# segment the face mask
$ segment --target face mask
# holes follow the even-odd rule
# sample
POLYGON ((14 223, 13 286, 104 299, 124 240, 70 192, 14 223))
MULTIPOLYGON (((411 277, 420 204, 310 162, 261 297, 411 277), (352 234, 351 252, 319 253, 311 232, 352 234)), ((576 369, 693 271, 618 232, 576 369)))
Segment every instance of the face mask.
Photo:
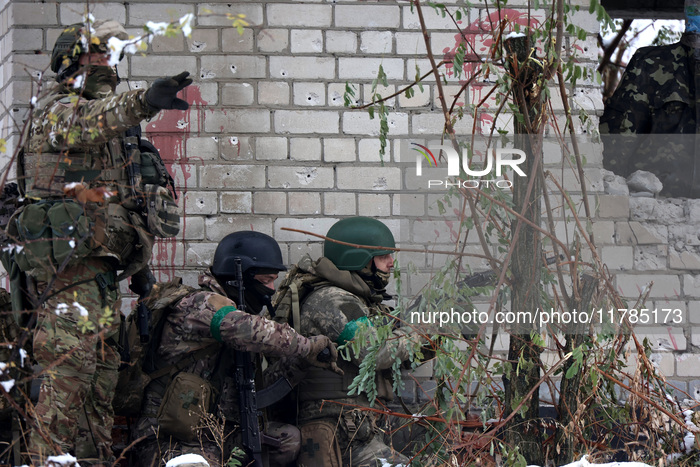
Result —
POLYGON ((117 84, 117 75, 115 70, 113 67, 105 66, 91 66, 88 71, 83 92, 83 96, 89 99, 105 98, 115 91, 117 84))
POLYGON ((382 284, 382 288, 385 288, 388 284, 391 278, 392 274, 391 272, 386 272, 376 269, 374 275, 377 281, 382 284))

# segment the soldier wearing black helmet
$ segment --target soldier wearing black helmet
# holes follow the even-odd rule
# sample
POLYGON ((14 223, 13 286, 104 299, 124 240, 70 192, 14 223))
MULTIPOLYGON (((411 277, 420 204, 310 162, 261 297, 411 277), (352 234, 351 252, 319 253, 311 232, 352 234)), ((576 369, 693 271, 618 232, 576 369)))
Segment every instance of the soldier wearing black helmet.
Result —
MULTIPOLYGON (((296 275, 304 278, 299 286, 300 322, 294 324, 301 334, 308 336, 324 335, 340 346, 353 339, 359 326, 369 323, 368 317, 386 314, 391 309, 382 302, 391 298, 385 291, 391 277, 395 240, 389 228, 378 220, 365 217, 354 217, 341 220, 329 228, 324 246, 324 256, 315 261, 307 254, 297 265, 296 275), (347 244, 366 246, 370 248, 356 247, 347 244), (307 288, 312 288, 310 292, 302 292, 307 288)), ((302 436, 302 449, 297 464, 301 466, 366 466, 403 464, 408 465, 408 459, 384 443, 372 412, 352 408, 357 406, 368 407, 369 403, 364 395, 348 395, 350 383, 358 374, 360 365, 366 354, 366 349, 358 356, 353 355, 350 361, 338 360, 338 366, 343 370, 344 376, 319 368, 305 367, 292 360, 285 359, 275 364, 265 377, 274 378, 281 374, 294 381, 298 381, 298 421, 302 436)), ((407 346, 417 344, 420 336, 407 334, 401 329, 394 329, 394 336, 377 356, 377 377, 378 399, 385 401, 393 399, 392 385, 379 371, 390 368, 395 359, 407 360, 407 346)), ((278 315, 295 305, 288 303, 290 296, 281 292, 275 296, 273 302, 279 304, 278 315)), ((290 276, 284 283, 295 280, 290 276)))
MULTIPOLYGON (((58 83, 36 107, 17 167, 19 185, 26 201, 9 223, 11 240, 23 248, 14 248, 3 259, 7 270, 13 271, 13 283, 26 282, 13 289, 13 294, 37 292, 30 297, 31 306, 39 307, 34 335, 34 357, 46 371, 42 383, 29 444, 33 460, 39 464, 49 455, 69 453, 81 458, 81 465, 110 463, 115 459, 111 449, 112 403, 120 360, 115 343, 120 320, 119 282, 148 266, 155 236, 175 236, 180 228, 171 177, 148 175, 145 154, 140 153, 138 136, 127 136, 127 132, 137 133, 141 122, 150 119, 163 109, 187 110, 189 104, 175 95, 192 82, 185 72, 175 77, 156 79, 150 88, 115 94, 118 78, 115 66, 121 55, 109 47, 129 39, 125 29, 117 21, 101 21, 69 26, 62 31, 52 52, 50 65, 58 83), (86 417, 90 435, 84 439, 78 435, 79 417, 86 417)), ((150 167, 162 160, 153 154, 150 167)))
MULTIPOLYGON (((207 431, 183 430, 184 420, 173 424, 164 420, 178 420, 179 404, 170 411, 164 403, 174 391, 170 370, 147 387, 140 419, 135 427, 134 438, 147 437, 147 441, 137 446, 140 465, 150 466, 178 455, 193 453, 202 455, 213 465, 225 464, 233 446, 237 443, 236 429, 239 413, 233 367, 234 350, 248 351, 275 357, 300 358, 308 364, 327 369, 335 368, 336 352, 330 340, 324 336, 305 338, 285 324, 278 324, 258 315, 270 301, 278 273, 285 270, 279 246, 273 238, 259 232, 243 231, 227 235, 218 245, 209 274, 200 275, 200 288, 173 304, 165 322, 155 358, 155 369, 167 368, 177 365, 177 370, 209 382, 215 395, 212 412, 219 422, 227 424, 226 434, 233 432, 235 436, 226 436, 224 447, 217 444, 216 436, 207 431), (237 263, 240 263, 243 276, 246 312, 237 310, 237 303, 241 303, 237 281, 237 263), (327 348, 330 357, 324 364, 318 360, 318 355, 327 348)), ((299 433, 295 427, 271 422, 265 432, 280 441, 279 447, 269 450, 269 465, 278 466, 287 465, 295 460, 299 449, 299 433)))

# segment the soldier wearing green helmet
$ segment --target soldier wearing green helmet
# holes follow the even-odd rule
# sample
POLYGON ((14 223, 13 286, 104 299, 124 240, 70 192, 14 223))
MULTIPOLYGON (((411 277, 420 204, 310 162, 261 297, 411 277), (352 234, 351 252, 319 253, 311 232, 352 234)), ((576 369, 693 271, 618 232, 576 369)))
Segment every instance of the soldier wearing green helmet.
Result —
MULTIPOLYGON (((277 319, 285 317, 296 306, 284 290, 291 288, 298 290, 299 317, 293 316, 292 321, 303 336, 326 335, 339 346, 353 339, 359 326, 369 322, 368 317, 385 314, 392 309, 383 302, 391 298, 386 291, 391 275, 395 245, 394 237, 389 228, 378 220, 366 217, 353 217, 338 221, 327 232, 323 256, 314 262, 309 255, 304 256, 288 275, 273 300, 276 310, 277 319)), ((352 407, 369 407, 369 400, 363 395, 348 396, 350 384, 357 375, 364 355, 353 355, 351 361, 337 360, 345 375, 300 365, 293 361, 284 360, 275 363, 265 378, 273 379, 281 375, 299 382, 297 419, 302 435, 300 456, 297 462, 299 466, 364 466, 408 464, 408 458, 394 450, 383 441, 374 413, 352 407)), ((420 336, 406 334, 402 329, 394 329, 394 336, 377 355, 377 376, 378 398, 385 402, 394 398, 391 382, 382 375, 382 371, 390 368, 395 359, 408 360, 408 347, 416 344, 420 336)))

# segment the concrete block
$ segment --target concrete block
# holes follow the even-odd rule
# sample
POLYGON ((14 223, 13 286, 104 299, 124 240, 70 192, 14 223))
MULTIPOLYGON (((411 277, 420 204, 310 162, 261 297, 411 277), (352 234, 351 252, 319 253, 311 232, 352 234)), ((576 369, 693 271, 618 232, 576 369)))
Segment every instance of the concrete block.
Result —
MULTIPOLYGON (((53 3, 34 3, 36 2, 25 3, 13 2, 9 10, 9 15, 8 22, 14 26, 25 25, 38 25, 42 26, 49 25, 58 25, 57 5, 53 3)), ((84 10, 84 5, 78 10, 80 11, 84 10)), ((3 28, 2 31, 7 31, 9 28, 3 28)))
MULTIPOLYGON (((329 106, 340 107, 344 107, 345 102, 344 97, 346 90, 346 84, 342 83, 330 83, 327 85, 328 91, 328 97, 327 101, 329 106)), ((358 105, 361 100, 359 95, 359 91, 356 91, 356 97, 354 98, 348 96, 350 100, 350 105, 358 105)))
POLYGON ((425 195, 400 193, 398 194, 394 194, 392 202, 392 214, 396 216, 405 217, 421 216, 425 215, 425 195))
POLYGON ((288 105, 290 101, 290 87, 288 83, 282 82, 276 82, 262 81, 258 83, 258 103, 261 105, 268 105, 277 106, 288 105))
POLYGON ((304 29, 300 30, 291 30, 291 53, 296 54, 304 53, 319 54, 323 52, 323 35, 321 30, 315 30, 304 29))
POLYGON ((339 116, 337 112, 329 111, 301 111, 279 110, 274 112, 274 120, 275 130, 278 134, 295 133, 299 134, 320 133, 337 133, 339 130, 339 116))
POLYGON ((615 223, 611 221, 595 221, 592 226, 593 233, 593 237, 596 245, 600 245, 613 244, 615 241, 615 223))
POLYGON ((242 109, 238 110, 229 110, 225 113, 220 111, 214 110, 206 114, 206 118, 204 118, 204 131, 212 133, 219 133, 233 129, 240 133, 267 133, 271 131, 270 115, 270 111, 263 109, 242 109))
POLYGON ((633 248, 630 246, 604 246, 601 253, 602 261, 612 270, 627 270, 632 269, 634 263, 633 256, 633 248))
POLYGON ((634 248, 634 270, 640 271, 665 270, 667 269, 668 259, 668 245, 639 245, 634 248))
POLYGON ((379 5, 364 4, 360 5, 336 5, 334 13, 334 23, 337 29, 352 28, 359 28, 369 30, 378 30, 390 28, 398 28, 400 21, 400 10, 398 6, 390 5, 379 5))
POLYGON ((304 160, 321 161, 321 141, 316 138, 290 138, 290 159, 295 160, 304 160))
POLYGON ((425 56, 425 42, 422 33, 418 32, 395 32, 396 42, 396 53, 399 55, 416 55, 425 56))
POLYGON ((226 216, 221 215, 216 217, 206 219, 205 222, 207 240, 217 242, 230 233, 243 230, 252 230, 261 232, 272 236, 272 220, 268 218, 264 218, 259 216, 244 216, 240 215, 226 216))
POLYGON ((700 275, 683 274, 682 279, 683 277, 683 295, 693 297, 700 297, 700 275))
POLYGON ((196 56, 159 56, 155 55, 141 56, 137 55, 130 58, 131 72, 131 77, 152 77, 156 78, 164 76, 170 76, 178 74, 184 70, 197 70, 196 56))
POLYGON ((358 41, 357 36, 353 31, 333 31, 329 30, 325 32, 326 36, 325 45, 327 53, 332 53, 336 54, 343 53, 352 54, 356 53, 358 41))
POLYGON ((408 98, 405 93, 399 94, 399 103, 401 108, 409 108, 424 107, 429 105, 431 99, 430 88, 425 86, 422 92, 417 86, 412 89, 416 92, 412 97, 408 98))
POLYGON ((307 235, 301 233, 284 230, 281 229, 284 227, 311 232, 319 234, 325 235, 333 224, 340 219, 328 217, 312 218, 307 217, 303 218, 290 218, 278 217, 274 223, 274 233, 273 237, 280 242, 287 242, 316 241, 316 239, 307 235))
POLYGON ((323 160, 327 162, 351 162, 356 160, 355 147, 355 140, 351 138, 324 138, 323 143, 323 160))
POLYGON ((189 216, 181 219, 180 228, 180 233, 182 240, 188 241, 200 241, 205 239, 204 231, 204 218, 196 216, 189 216))
POLYGON ((253 213, 258 214, 287 214, 287 194, 284 192, 255 192, 253 195, 253 213))
POLYGON ((285 4, 267 4, 267 24, 270 26, 318 27, 323 28, 331 26, 332 16, 332 5, 315 5, 299 3, 285 4))
POLYGON ((151 50, 155 53, 182 53, 185 49, 185 38, 181 35, 171 37, 161 36, 155 36, 151 44, 151 50))
MULTIPOLYGON (((115 2, 106 2, 94 3, 89 3, 90 11, 96 20, 103 19, 112 19, 118 21, 121 25, 126 25, 126 7, 123 3, 115 2)), ((82 22, 86 7, 86 3, 76 2, 56 2, 58 6, 62 25, 67 25, 82 22)), ((51 43, 47 50, 51 50, 56 38, 51 43)), ((49 22, 44 24, 49 25, 54 23, 49 22)), ((53 20, 58 19, 55 16, 53 20)), ((138 26, 143 26, 143 23, 138 26)))
POLYGON ((334 184, 333 182, 334 178, 333 169, 324 167, 275 166, 273 167, 268 167, 268 183, 270 188, 276 188, 295 189, 299 188, 310 189, 328 189, 333 188, 334 184))
POLYGON ((337 167, 337 185, 338 189, 361 190, 399 190, 401 187, 401 173, 399 168, 394 168, 386 167, 337 167))
POLYGON ((634 197, 629 199, 630 207, 630 219, 642 221, 649 220, 661 224, 669 224, 683 222, 685 219, 683 200, 677 199, 665 199, 643 198, 634 197))
POLYGON ((680 296, 681 291, 679 275, 659 274, 655 275, 651 274, 638 275, 622 274, 618 274, 616 278, 618 289, 624 297, 635 298, 645 291, 649 284, 653 282, 653 287, 650 293, 650 297, 661 297, 672 298, 680 296))
MULTIPOLYGON (((195 29, 189 38, 186 38, 187 49, 192 53, 202 53, 206 51, 206 53, 219 52, 219 31, 216 29, 195 29)), ((221 31, 224 36, 228 30, 221 31)))
MULTIPOLYGON (((443 17, 435 12, 424 8, 424 19, 427 29, 432 30, 446 30, 451 31, 455 29, 452 19, 448 16, 443 17)), ((418 15, 416 9, 406 6, 403 9, 403 27, 406 29, 420 29, 421 27, 418 15)), ((467 20, 467 18, 463 18, 463 22, 467 20)), ((462 28, 467 25, 462 24, 462 28)))
MULTIPOLYGON (((655 352, 686 351, 687 347, 687 341, 685 336, 681 327, 657 327, 631 323, 640 342, 645 338, 648 338, 652 351, 655 352)), ((691 375, 682 375, 686 377, 691 375)), ((654 316, 649 314, 646 316, 654 316)))
POLYGON ((286 29, 263 29, 258 33, 257 40, 258 50, 265 53, 274 52, 283 52, 288 50, 289 44, 289 31, 286 29))
POLYGON ((679 253, 672 249, 669 255, 669 264, 671 269, 693 270, 696 271, 700 270, 700 255, 694 252, 684 251, 679 253))
MULTIPOLYGON (((145 25, 148 21, 154 21, 159 22, 164 21, 168 22, 176 20, 187 14, 195 14, 195 6, 191 4, 172 2, 174 3, 161 3, 157 4, 147 3, 137 3, 129 4, 128 17, 128 26, 141 27, 145 25)), ((84 9, 76 11, 83 11, 84 9)))
POLYGON ((265 167, 254 165, 223 165, 213 164, 201 167, 200 178, 201 188, 222 189, 231 188, 229 189, 265 188, 265 167))
POLYGON ((222 89, 222 105, 243 106, 250 106, 255 102, 254 94, 255 87, 249 83, 224 83, 222 89))
POLYGON ((185 215, 213 215, 218 212, 217 193, 215 192, 210 192, 190 191, 186 193, 183 201, 183 205, 185 209, 185 215))
POLYGON ((358 215, 372 217, 385 217, 391 215, 391 196, 387 194, 374 194, 360 193, 358 196, 358 215))
POLYGON ((244 29, 243 34, 239 34, 237 30, 233 28, 225 28, 221 30, 222 40, 222 50, 226 53, 243 53, 247 52, 252 53, 254 50, 254 32, 250 29, 244 29))
POLYGON ((669 352, 656 352, 649 355, 649 360, 656 369, 662 374, 666 376, 673 376, 675 367, 675 359, 673 354, 669 352))
POLYGON ((314 192, 288 192, 289 210, 289 215, 321 215, 321 197, 320 193, 314 192))
POLYGON ((393 47, 393 33, 390 31, 365 31, 360 33, 360 52, 364 54, 379 54, 388 55, 392 53, 393 47))
MULTIPOLYGON (((345 112, 343 115, 343 132, 346 134, 353 134, 379 136, 380 123, 378 118, 370 119, 368 112, 345 112)), ((408 134, 408 115, 404 113, 389 113, 387 120, 391 135, 404 135, 408 134)))
POLYGON ((342 80, 349 80, 366 79, 371 80, 376 78, 378 73, 379 67, 382 66, 383 70, 386 75, 388 80, 400 80, 404 79, 404 63, 402 59, 396 58, 368 58, 346 57, 340 57, 338 60, 338 78, 342 80))
POLYGON ((221 213, 245 213, 252 214, 252 192, 222 192, 220 198, 221 213))
MULTIPOLYGON (((9 46, 12 51, 18 51, 43 50, 43 34, 41 29, 12 29, 9 36, 5 36, 2 43, 9 46)), ((11 52, 3 47, 2 57, 6 56, 11 52)))
POLYGON ((352 216, 357 215, 356 201, 354 193, 340 192, 327 192, 323 194, 323 212, 325 215, 342 216, 352 216))
POLYGON ((206 269, 211 265, 217 245, 214 243, 206 243, 202 244, 190 245, 185 253, 186 257, 186 266, 201 269, 206 269))
POLYGON ((294 104, 300 106, 325 106, 326 92, 324 83, 294 83, 293 88, 293 92, 294 104))
POLYGON ((288 158, 287 138, 279 137, 262 137, 256 139, 256 160, 284 160, 288 158))
POLYGON ((358 157, 359 161, 364 162, 380 162, 380 143, 379 139, 365 139, 360 140, 358 144, 358 157))
POLYGON ((222 160, 231 161, 249 161, 253 159, 253 146, 254 142, 253 138, 233 136, 223 134, 219 140, 219 155, 222 160))
MULTIPOLYGON (((227 15, 245 15, 245 20, 252 25, 258 25, 263 23, 263 6, 257 3, 230 2, 232 3, 207 3, 197 4, 197 18, 198 26, 222 26, 232 29, 232 20, 227 17, 227 15)), ((159 7, 156 3, 153 7, 159 7)))
POLYGON ((660 225, 656 225, 644 224, 634 221, 628 222, 616 222, 617 232, 616 236, 618 244, 636 245, 641 245, 660 244, 667 243, 668 235, 666 226, 660 225))
POLYGON ((237 79, 262 78, 266 78, 267 66, 264 57, 235 55, 203 55, 200 60, 202 73, 206 73, 207 79, 228 79, 233 78, 237 79))
POLYGON ((335 59, 331 57, 285 56, 272 56, 269 58, 270 66, 270 78, 275 79, 321 79, 332 80, 335 76, 335 59))

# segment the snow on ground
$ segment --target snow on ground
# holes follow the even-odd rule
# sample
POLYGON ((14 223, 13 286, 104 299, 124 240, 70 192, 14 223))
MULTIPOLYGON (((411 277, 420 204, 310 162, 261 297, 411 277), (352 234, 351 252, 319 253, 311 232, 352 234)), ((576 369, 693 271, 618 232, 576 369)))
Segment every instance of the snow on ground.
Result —
POLYGON ((207 462, 202 456, 195 454, 185 454, 174 458, 167 462, 166 467, 187 466, 198 466, 196 467, 210 466, 207 462))

